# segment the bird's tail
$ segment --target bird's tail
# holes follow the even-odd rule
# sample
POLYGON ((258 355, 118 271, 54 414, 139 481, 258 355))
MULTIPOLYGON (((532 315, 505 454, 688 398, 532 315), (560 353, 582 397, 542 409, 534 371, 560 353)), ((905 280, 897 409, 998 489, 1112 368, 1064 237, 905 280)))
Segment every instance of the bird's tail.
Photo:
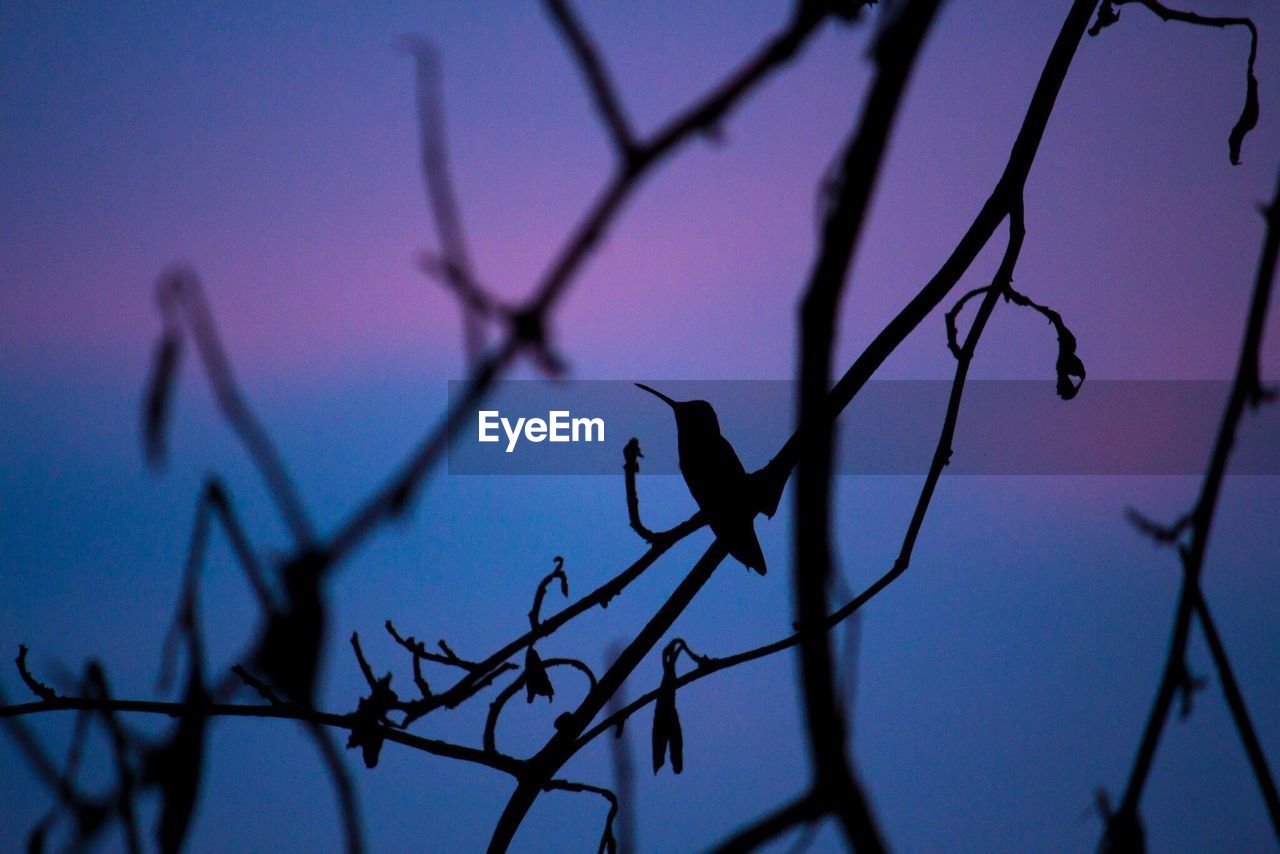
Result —
POLYGON ((738 536, 730 539, 730 555, 750 569, 762 576, 766 575, 767 568, 764 556, 752 526, 738 536))

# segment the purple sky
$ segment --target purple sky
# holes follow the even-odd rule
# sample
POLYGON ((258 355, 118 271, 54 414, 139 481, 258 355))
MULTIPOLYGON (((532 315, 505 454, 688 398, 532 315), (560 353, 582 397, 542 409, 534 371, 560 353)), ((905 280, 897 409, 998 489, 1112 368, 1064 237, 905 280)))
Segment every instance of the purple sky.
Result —
MULTIPOLYGON (((0 16, 0 646, 28 642, 39 668, 101 656, 122 690, 149 694, 198 485, 206 470, 224 472, 264 551, 285 542, 256 479, 220 423, 192 363, 179 386, 170 470, 158 479, 143 472, 135 416, 158 323, 152 296, 156 275, 175 259, 198 268, 244 388, 280 441, 315 518, 327 530, 387 473, 431 421, 463 367, 457 308, 415 269, 415 254, 434 243, 418 168, 412 62, 393 48, 402 33, 425 33, 441 46, 450 149, 469 239, 483 280, 512 299, 528 291, 609 172, 610 153, 571 64, 537 3, 388 3, 2 4, 0 16)), ((1170 517, 1191 503, 1195 478, 946 478, 911 572, 864 613, 858 675, 855 754, 895 848, 1080 849, 1097 838, 1098 821, 1084 815, 1098 786, 1121 787, 1163 659, 1177 579, 1175 562, 1125 529, 1120 512, 1131 503, 1170 517)), ((1257 17, 1262 116, 1234 168, 1225 142, 1243 101, 1247 35, 1162 23, 1138 7, 1078 52, 1026 190, 1027 241, 1015 278, 1019 289, 1059 310, 1075 332, 1091 378, 1225 378, 1232 372, 1263 227, 1254 207, 1272 188, 1280 135, 1280 10, 1267 3, 1203 1, 1198 10, 1257 17)), ((866 82, 865 31, 831 27, 726 124, 723 144, 695 143, 657 173, 626 210, 558 313, 554 330, 576 378, 786 378, 793 374, 795 302, 813 251, 816 183, 854 119, 866 82)), ((378 635, 384 618, 477 655, 518 630, 536 580, 562 552, 577 593, 622 567, 639 549, 625 525, 620 479, 452 478, 439 474, 409 527, 388 531, 340 576, 334 638, 358 628, 383 668, 406 664, 378 635)), ((837 363, 846 364, 939 266, 997 178, 1066 3, 952 3, 935 26, 898 123, 845 303, 837 363)), ((681 694, 690 766, 681 778, 643 776, 639 836, 646 851, 699 847, 804 785, 790 659, 784 656, 681 694)), ((704 90, 787 18, 787 3, 584 7, 637 127, 649 130, 704 90)), ((223 724, 194 846, 307 849, 333 845, 331 798, 303 737, 282 725, 223 724)), ((1230 480, 1206 582, 1273 764, 1280 756, 1276 480, 1230 480)), ((1153 849, 1266 846, 1271 833, 1214 687, 1188 723, 1170 726, 1145 803, 1153 849)), ((374 850, 475 848, 501 808, 509 783, 495 774, 388 748, 382 767, 359 775, 374 850)), ((696 648, 720 655, 787 632, 787 520, 759 525, 773 574, 761 581, 726 565, 678 628, 696 648)), ((889 566, 919 483, 913 478, 844 478, 840 486, 840 546, 846 578, 858 588, 889 566)), ((998 307, 973 370, 980 377, 1052 377, 1054 335, 1035 315, 998 307)), ((609 642, 639 624, 705 542, 670 556, 629 598, 555 642, 598 665, 609 642)), ((215 551, 209 569, 213 653, 229 663, 253 614, 225 552, 215 551)), ((536 809, 520 842, 531 851, 596 838, 599 805, 555 794, 536 809)), ((941 316, 929 319, 882 371, 882 377, 949 377, 941 316)), ((0 806, 0 826, 27 827, 46 802, 0 741, 4 788, 24 789, 0 806)), ((672 520, 693 505, 676 478, 642 480, 649 513, 672 520)), ((329 659, 328 705, 349 709, 360 678, 343 650, 329 659)), ((560 705, 504 730, 504 746, 531 745, 560 705)), ((1280 323, 1272 312, 1262 371, 1280 377, 1280 323)), ((1003 247, 997 239, 960 286, 985 285, 1003 247)), ((607 782, 603 752, 569 768, 607 782)), ((479 735, 466 712, 433 732, 479 735)), ((650 662, 627 691, 648 690, 660 671, 650 662)), ((630 729, 634 745, 647 742, 647 714, 630 729)), ((69 719, 39 723, 56 742, 69 719)))

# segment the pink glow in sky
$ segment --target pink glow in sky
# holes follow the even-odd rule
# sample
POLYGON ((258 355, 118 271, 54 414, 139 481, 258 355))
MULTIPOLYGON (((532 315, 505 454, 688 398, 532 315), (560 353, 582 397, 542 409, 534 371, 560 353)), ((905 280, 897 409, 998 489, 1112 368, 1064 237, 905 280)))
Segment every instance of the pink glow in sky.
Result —
MULTIPOLYGON (((3 11, 0 166, 8 181, 0 212, 5 362, 57 372, 59 364, 138 364, 157 328, 150 302, 151 281, 170 260, 187 259, 202 272, 233 355, 243 370, 304 379, 362 370, 453 374, 459 367, 456 310, 413 266, 415 253, 433 243, 417 166, 411 66, 387 33, 427 31, 442 46, 450 143, 468 234, 485 280, 511 298, 527 292, 607 174, 610 154, 571 67, 535 8, 471 14, 463 6, 404 6, 260 16, 236 6, 207 7, 202 13, 89 6, 75 18, 35 5, 3 11)), ((1280 118, 1265 109, 1239 168, 1227 163, 1225 138, 1243 96, 1244 36, 1163 25, 1135 12, 1123 27, 1084 44, 1028 188, 1028 243, 1018 280, 1073 319, 1093 375, 1119 377, 1225 376, 1261 227, 1251 208, 1280 144, 1280 118)), ((816 182, 849 122, 865 74, 859 35, 834 29, 726 125, 723 145, 696 143, 641 191, 586 271, 557 323, 568 355, 588 375, 788 376, 794 301, 812 248, 816 182)), ((848 302, 844 348, 851 356, 939 264, 997 175, 1056 21, 1030 5, 1005 2, 984 11, 951 8, 939 24, 900 123, 848 302)), ((766 4, 682 18, 671 10, 622 15, 587 12, 640 127, 652 128, 785 17, 785 5, 766 4)), ((947 362, 936 323, 887 368, 900 375, 943 376, 947 362)), ((1012 347, 1034 347, 1041 331, 1013 318, 997 325, 1012 347)), ((1263 49, 1257 72, 1264 81, 1278 61, 1263 49)))
MULTIPOLYGON (((135 617, 170 614, 194 500, 208 471, 224 475, 265 555, 282 542, 275 514, 188 360, 178 395, 170 470, 150 477, 138 451, 137 405, 160 323, 152 301, 155 278, 175 260, 199 270, 231 357, 322 528, 329 529, 400 461, 445 402, 445 381, 464 372, 457 306, 415 268, 419 251, 435 244, 419 173, 412 61, 393 47, 403 33, 424 33, 440 46, 454 180, 480 277, 508 300, 527 294, 610 172, 610 150, 572 65, 536 2, 199 3, 0 2, 0 644, 30 643, 41 666, 101 655, 124 690, 151 691, 162 630, 135 617)), ((1098 787, 1122 781, 1158 672, 1178 577, 1175 559, 1128 532, 1120 515, 1128 503, 1168 519, 1190 504, 1194 478, 1010 478, 944 477, 911 570, 865 613, 857 675, 857 759, 892 841, 906 850, 1091 847, 1099 823, 1082 817, 1098 787)), ((1263 228, 1254 206, 1273 185, 1280 144, 1280 4, 1197 0, 1200 10, 1257 17, 1262 114, 1235 168, 1226 141, 1245 96, 1246 35, 1163 23, 1130 4, 1118 24, 1080 46, 1026 188, 1027 236, 1014 284, 1063 313, 1091 378, 1219 379, 1231 375, 1263 228)), ((698 139, 646 182, 580 275, 553 324, 575 378, 788 378, 794 374, 795 306, 813 251, 819 179, 855 119, 867 77, 866 26, 825 28, 804 54, 725 122, 721 143, 698 139)), ((1066 3, 990 0, 948 4, 933 30, 896 127, 843 309, 837 364, 847 364, 936 270, 986 198, 1003 164, 1066 3)), ((412 524, 395 528, 346 569, 335 591, 334 634, 378 633, 388 616, 474 651, 526 619, 529 578, 564 553, 576 590, 601 580, 639 547, 624 518, 620 479, 440 477, 426 489, 412 524)), ((716 841, 724 830, 799 792, 806 770, 790 659, 779 657, 689 693, 687 775, 641 780, 645 847, 676 851, 716 841)), ((575 3, 608 59, 635 126, 647 132, 699 95, 788 18, 788 2, 602 3, 575 3)), ((322 848, 333 841, 331 799, 304 738, 230 724, 218 736, 236 744, 213 774, 195 838, 209 847, 322 848)), ((1276 762, 1280 648, 1268 642, 1276 626, 1277 479, 1231 478, 1206 582, 1276 762)), ((1223 708, 1211 689, 1160 755, 1149 796, 1153 850, 1214 848, 1231 833, 1255 849, 1272 838, 1223 708)), ((500 809, 510 782, 390 750, 377 775, 359 774, 375 851, 420 848, 425 827, 440 850, 469 850, 500 809)), ((753 587, 738 573, 718 573, 689 616, 711 655, 788 633, 788 511, 759 529, 773 572, 753 587)), ((859 587, 891 565, 919 483, 876 477, 840 479, 839 534, 843 574, 859 587)), ((1052 378, 1054 334, 1038 315, 1000 305, 983 339, 973 377, 1052 378)), ((601 652, 621 623, 645 618, 689 564, 679 549, 603 617, 556 640, 601 652)), ((235 655, 253 613, 226 549, 210 557, 211 659, 235 655)), ((941 316, 929 318, 877 377, 950 377, 941 316)), ((19 794, 0 805, 0 826, 27 826, 46 801, 8 741, 0 741, 0 774, 19 794)), ((596 807, 569 799, 530 818, 530 848, 597 825, 596 807)), ((643 480, 645 510, 666 523, 693 505, 675 477, 643 480)), ((334 657, 325 699, 347 708, 363 685, 351 661, 334 657)), ((958 288, 987 285, 1003 247, 999 233, 958 288)), ((1280 310, 1271 312, 1262 374, 1280 377, 1280 310)), ((657 683, 649 661, 628 690, 657 683)), ((583 759, 590 772, 607 775, 603 754, 583 759)), ((389 667, 396 650, 369 647, 389 667)), ((542 735, 517 726, 502 739, 542 735)))

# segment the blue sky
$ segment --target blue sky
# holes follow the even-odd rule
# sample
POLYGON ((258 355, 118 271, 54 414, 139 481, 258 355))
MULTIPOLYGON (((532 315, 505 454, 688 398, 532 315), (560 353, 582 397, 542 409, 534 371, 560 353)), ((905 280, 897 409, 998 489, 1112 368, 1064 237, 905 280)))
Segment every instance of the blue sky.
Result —
MULTIPOLYGON (((609 150, 564 51, 537 4, 375 3, 15 4, 0 6, 0 315, 0 643, 31 645, 34 665, 50 677, 99 656, 121 695, 150 695, 200 480, 211 470, 223 475, 264 555, 288 544, 261 486, 190 363, 180 381, 167 471, 146 472, 136 423, 151 346, 160 330, 151 295, 157 273, 179 258, 199 269, 245 391, 279 442, 319 528, 329 530, 399 462, 446 402, 446 381, 463 373, 456 307, 415 269, 414 255, 433 241, 417 168, 412 63, 392 47, 401 33, 426 33, 441 46, 451 151, 469 236, 484 280, 508 297, 526 293, 609 171, 609 150)), ((1163 661, 1178 583, 1177 563, 1126 528, 1126 505, 1169 519, 1192 503, 1196 478, 945 477, 910 571, 863 612, 856 669, 855 759, 888 838, 898 850, 1078 850, 1097 841, 1094 790, 1121 788, 1163 661)), ((1138 7, 1079 50, 1026 190, 1028 237, 1015 282, 1068 319, 1092 379, 1221 379, 1231 375, 1262 230, 1255 206, 1271 190, 1280 142, 1280 14, 1263 4, 1222 2, 1201 9, 1258 16, 1262 117, 1234 168, 1225 143, 1244 96, 1245 35, 1162 24, 1138 7)), ((867 78, 864 31, 832 27, 727 123, 723 144, 696 143, 659 171, 631 204, 564 304, 554 328, 576 378, 785 379, 794 371, 795 304, 814 245, 816 183, 853 121, 867 78)), ((562 553, 575 594, 595 586, 642 551, 626 524, 621 477, 479 478, 435 474, 409 524, 388 528, 337 576, 324 705, 351 710, 362 683, 342 641, 358 629, 375 664, 408 685, 408 663, 382 634, 383 620, 477 657, 520 630, 536 582, 562 553)), ((998 176, 1065 4, 952 3, 936 24, 897 127, 841 318, 838 364, 847 364, 943 260, 998 176)), ((644 850, 698 849, 806 783, 792 659, 782 656, 704 681, 680 695, 688 765, 682 776, 640 774, 638 834, 644 850)), ((332 796, 304 735, 283 723, 220 722, 192 849, 328 850, 338 845, 332 796)), ((637 126, 650 129, 706 88, 787 17, 786 3, 584 8, 637 126)), ((1204 581, 1269 756, 1279 756, 1277 480, 1229 479, 1204 581)), ((1187 722, 1169 726, 1143 806, 1153 850, 1258 849, 1275 840, 1213 682, 1187 722)), ((372 850, 476 850, 510 793, 505 777, 390 746, 377 770, 357 772, 372 850)), ((758 525, 772 572, 763 579, 726 564, 675 629, 700 651, 723 655, 788 633, 791 618, 786 515, 758 525)), ((919 484, 916 478, 864 477, 839 480, 839 546, 843 576, 858 589, 890 566, 919 484)), ((635 631, 706 545, 705 533, 676 549, 612 606, 557 635, 542 651, 603 663, 609 644, 635 631)), ((983 378, 1051 378, 1053 332, 1034 316, 999 306, 973 368, 983 378)), ((249 595, 219 540, 206 569, 205 615, 213 660, 229 667, 254 623, 249 595)), ((592 848, 604 810, 594 799, 553 793, 538 803, 516 843, 524 850, 592 848)), ((952 370, 940 316, 930 318, 884 367, 882 377, 946 378, 952 370)), ((28 827, 48 801, 2 740, 3 827, 28 827)), ((534 749, 563 704, 513 708, 498 739, 512 753, 534 749)), ((642 504, 654 527, 694 508, 677 477, 641 478, 642 504)), ((420 729, 478 743, 486 702, 420 729)), ((607 783, 608 755, 599 749, 574 760, 565 773, 607 783)), ((989 281, 1002 247, 997 240, 960 285, 989 281)), ((647 661, 626 688, 633 695, 657 685, 661 668, 647 661)), ((54 745, 66 738, 69 716, 31 721, 54 745)), ((1279 335, 1268 335, 1263 375, 1280 375, 1279 335)), ((642 770, 649 716, 628 729, 642 770)), ((1195 640, 1191 667, 1207 675, 1211 662, 1195 640)), ((9 699, 22 695, 13 672, 0 678, 9 699)))

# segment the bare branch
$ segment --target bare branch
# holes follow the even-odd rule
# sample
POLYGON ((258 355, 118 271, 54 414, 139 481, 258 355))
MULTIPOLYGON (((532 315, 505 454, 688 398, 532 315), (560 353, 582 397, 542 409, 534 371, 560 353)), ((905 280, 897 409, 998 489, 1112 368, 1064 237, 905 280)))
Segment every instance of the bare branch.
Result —
MULTIPOLYGON (((994 279, 995 287, 989 287, 962 346, 940 435, 923 485, 897 557, 892 568, 861 593, 827 616, 821 623, 821 631, 828 631, 856 612, 909 568, 913 550, 939 480, 952 455, 952 441, 957 423, 968 371, 978 343, 1000 295, 999 283, 1011 278, 1025 233, 1020 199, 1014 203, 1010 224, 1010 237, 1001 265, 994 279)), ((696 660, 699 666, 675 680, 675 687, 679 688, 718 672, 790 649, 800 642, 803 633, 798 631, 788 637, 742 652, 718 658, 702 657, 696 660)), ((655 689, 616 711, 584 733, 578 744, 577 749, 612 727, 619 726, 631 715, 658 697, 659 691, 655 689)))
POLYGON ((1101 11, 1097 22, 1090 35, 1095 35, 1104 27, 1118 20, 1118 13, 1111 7, 1137 2, 1165 21, 1173 21, 1214 28, 1223 28, 1235 26, 1245 27, 1250 33, 1250 50, 1248 58, 1246 76, 1246 99, 1240 115, 1229 135, 1229 156, 1232 164, 1239 166, 1241 149, 1244 138, 1256 126, 1259 115, 1258 82, 1254 72, 1258 43, 1258 32, 1255 23, 1248 17, 1205 16, 1192 12, 1173 9, 1156 0, 1111 0, 1104 4, 1105 17, 1101 11))
MULTIPOLYGON (((1139 805, 1173 701, 1186 681, 1186 651, 1193 614, 1207 615, 1207 607, 1196 605, 1203 600, 1200 580, 1218 500, 1240 423, 1257 381, 1257 366, 1280 247, 1280 174, 1270 205, 1264 210, 1267 226, 1247 316, 1238 365, 1197 501, 1190 513, 1190 542, 1181 552, 1183 573, 1170 646, 1163 673, 1119 807, 1106 829, 1107 838, 1113 837, 1119 829, 1139 822, 1139 805)), ((1231 708, 1267 806, 1274 831, 1280 840, 1280 798, 1245 711, 1242 698, 1219 640, 1215 657, 1221 678, 1235 700, 1231 708)), ((1207 631, 1217 635, 1211 620, 1201 620, 1207 631)))
MULTIPOLYGON (((798 456, 793 542, 795 559, 793 574, 798 623, 813 627, 827 615, 827 588, 834 571, 830 529, 832 480, 834 472, 834 420, 825 416, 835 342, 835 325, 841 298, 893 122, 915 60, 938 7, 936 0, 913 0, 896 10, 896 17, 883 28, 872 49, 877 71, 857 128, 846 147, 836 195, 828 211, 820 247, 801 303, 798 425, 812 425, 798 456)), ((835 686, 827 633, 804 630, 800 640, 800 669, 813 778, 810 789, 825 807, 838 815, 848 845, 860 852, 884 850, 881 834, 849 761, 843 712, 835 686)))
MULTIPOLYGON (((483 735, 484 750, 496 754, 496 728, 502 711, 511 698, 529 685, 529 672, 525 671, 502 690, 490 704, 483 735)), ((597 682, 595 675, 586 664, 576 659, 562 658, 553 658, 544 660, 539 659, 539 665, 544 671, 557 667, 570 667, 587 676, 590 692, 596 688, 597 682)), ((534 693, 530 692, 528 700, 532 702, 534 693)))
POLYGON ((339 811, 342 821, 346 850, 348 854, 361 854, 364 848, 361 821, 355 790, 349 775, 343 763, 340 750, 330 739, 328 733, 318 721, 306 720, 304 724, 314 741, 332 782, 338 799, 339 811))
POLYGON ((524 305, 513 312, 507 339, 473 366, 469 381, 449 415, 426 436, 394 475, 343 522, 326 550, 334 562, 348 555, 380 524, 405 512, 422 480, 446 448, 448 439, 458 431, 468 410, 486 398, 495 379, 507 370, 521 352, 541 353, 545 360, 552 360, 547 336, 548 316, 637 186, 640 178, 695 134, 712 129, 746 96, 775 71, 791 60, 821 22, 825 13, 816 3, 800 2, 791 22, 719 85, 673 120, 637 150, 625 170, 607 184, 581 219, 524 305))
POLYGON ((365 657, 361 648, 357 631, 353 632, 350 637, 350 643, 359 666, 368 686, 372 689, 376 688, 378 681, 365 657))
MULTIPOLYGON (((265 482, 279 511, 300 548, 315 542, 313 529, 280 455, 270 437, 245 402, 234 377, 196 273, 187 267, 174 267, 162 275, 157 285, 157 301, 166 324, 166 337, 172 337, 181 328, 182 320, 194 339, 208 380, 222 414, 239 438, 265 482)), ((154 429, 148 421, 148 434, 154 429)))
POLYGON ((241 679, 244 683, 272 705, 286 705, 283 701, 277 696, 270 686, 253 676, 241 665, 237 664, 232 667, 232 672, 241 679))
MULTIPOLYGON (((1074 0, 1044 66, 1001 177, 966 232, 936 274, 878 334, 828 392, 825 418, 834 420, 887 358, 947 296, 1009 213, 1012 205, 1020 198, 1057 97, 1096 4, 1096 0, 1074 0)), ((808 440, 803 423, 757 476, 761 493, 762 511, 772 516, 802 447, 808 440)))
MULTIPOLYGON (((544 788, 548 791, 561 791, 596 794, 606 799, 610 806, 605 822, 600 843, 598 847, 598 854, 617 854, 619 847, 613 830, 620 811, 619 797, 608 789, 587 784, 571 782, 558 779, 554 779, 547 782, 544 788)), ((621 851, 626 852, 630 849, 622 847, 621 851)))
POLYGON ((809 791, 744 827, 712 849, 717 854, 734 854, 756 850, 796 826, 815 823, 830 808, 825 806, 809 791))
POLYGON ((633 156, 635 148, 633 135, 608 72, 594 45, 570 7, 568 0, 544 0, 544 5, 569 49, 574 60, 578 66, 597 109, 609 132, 613 143, 624 164, 633 156))
POLYGON ((517 829, 543 787, 573 754, 575 742, 590 721, 603 709, 609 698, 667 631, 700 590, 727 555, 725 548, 717 539, 639 633, 626 647, 579 706, 557 727, 557 731, 540 751, 528 760, 526 770, 498 821, 489 845, 490 851, 502 851, 507 849, 517 829))
POLYGON ((448 163, 443 101, 438 52, 424 37, 407 36, 401 39, 401 47, 415 59, 421 167, 433 220, 442 249, 441 257, 425 256, 423 268, 440 279, 459 296, 462 308, 466 352, 472 366, 478 364, 485 345, 483 319, 490 301, 477 283, 464 235, 460 213, 448 163))
POLYGON ((1151 538, 1158 543, 1166 545, 1176 543, 1191 524, 1191 515, 1186 513, 1169 525, 1163 525, 1152 520, 1132 507, 1126 509, 1125 518, 1141 533, 1151 538))

